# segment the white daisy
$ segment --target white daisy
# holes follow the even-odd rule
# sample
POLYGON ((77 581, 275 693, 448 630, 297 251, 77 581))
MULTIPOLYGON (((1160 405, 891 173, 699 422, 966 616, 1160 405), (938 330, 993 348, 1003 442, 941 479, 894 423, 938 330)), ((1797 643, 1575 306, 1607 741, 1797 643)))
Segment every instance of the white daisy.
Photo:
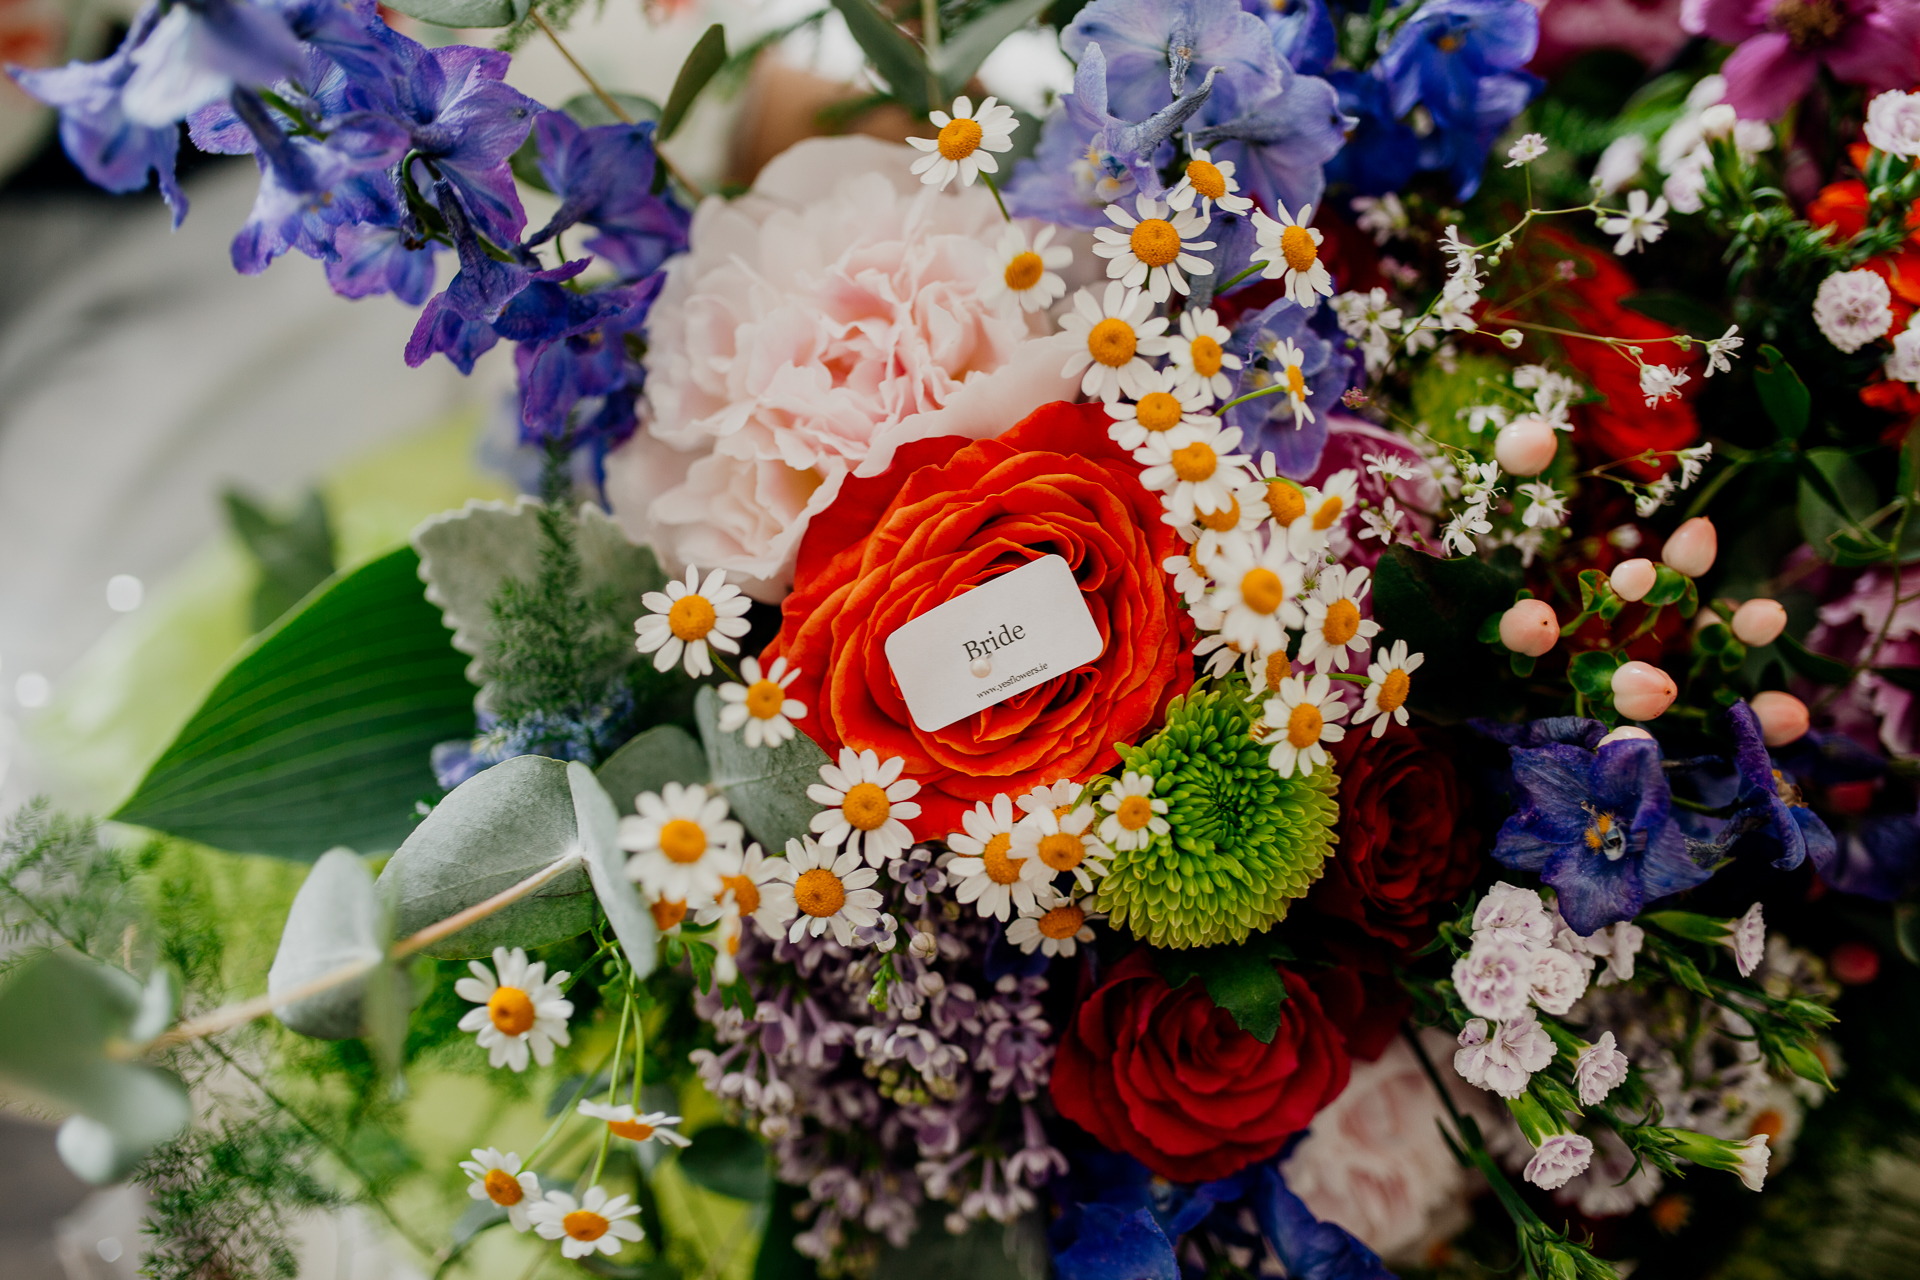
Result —
POLYGON ((1096 228, 1094 255, 1110 259, 1106 274, 1131 288, 1145 287, 1156 304, 1167 301, 1171 293, 1189 294, 1187 274, 1212 274, 1212 263, 1187 251, 1214 248, 1214 242, 1189 239, 1205 232, 1208 217, 1190 208, 1174 214, 1165 204, 1143 193, 1135 199, 1137 219, 1116 203, 1105 207, 1105 215, 1120 228, 1096 228))
POLYGON ((878 868, 902 856, 915 840, 902 820, 920 817, 922 806, 910 799, 921 789, 916 781, 900 778, 905 762, 900 756, 881 762, 872 748, 859 753, 843 746, 838 763, 820 766, 821 783, 809 785, 807 796, 828 808, 814 817, 810 826, 827 848, 841 847, 863 854, 868 865, 878 868))
POLYGON ((1377 622, 1361 617, 1360 604, 1370 587, 1367 569, 1360 567, 1347 569, 1336 565, 1323 569, 1305 605, 1306 625, 1297 658, 1302 665, 1312 664, 1323 672, 1335 667, 1347 671, 1350 650, 1356 650, 1363 656, 1370 652, 1370 639, 1382 629, 1377 622))
POLYGON ((1208 603, 1222 615, 1220 633, 1243 652, 1250 650, 1266 652, 1285 648, 1287 629, 1303 627, 1305 619, 1299 600, 1302 588, 1303 568, 1289 553, 1285 542, 1274 537, 1263 550, 1256 551, 1251 543, 1224 543, 1214 573, 1218 585, 1208 603))
POLYGON ((1024 953, 1031 954, 1037 949, 1049 957, 1075 955, 1079 944, 1094 942, 1094 934, 1087 922, 1104 917, 1099 913, 1090 913, 1070 894, 1057 894, 1049 890, 1047 897, 1038 904, 1039 915, 1023 915, 1009 924, 1006 934, 1007 941, 1020 947, 1024 953))
POLYGON ((537 1177, 533 1172, 521 1170, 521 1159, 517 1153, 501 1153, 497 1148, 471 1150, 472 1160, 460 1162, 459 1166, 471 1178, 467 1192, 474 1201, 489 1201, 505 1210, 509 1224, 515 1231, 524 1232, 530 1228, 528 1200, 538 1201, 541 1193, 537 1177))
POLYGON ((1251 459, 1232 452, 1240 443, 1242 434, 1239 428, 1226 427, 1218 418, 1208 417, 1203 424, 1185 429, 1180 433, 1164 432, 1153 435, 1133 456, 1143 466, 1139 483, 1162 494, 1167 510, 1175 514, 1179 523, 1193 523, 1201 513, 1227 510, 1233 502, 1233 491, 1251 481, 1251 459))
POLYGON ((1065 281, 1056 272, 1069 266, 1073 258, 1071 247, 1051 244, 1056 228, 1051 224, 1042 225, 1030 243, 1020 224, 1014 223, 1004 229, 996 245, 996 257, 1004 266, 999 280, 989 283, 983 295, 995 300, 1003 293, 1014 296, 1025 311, 1042 311, 1066 293, 1065 281))
POLYGON ((771 667, 763 671, 757 659, 749 656, 741 662, 741 673, 745 683, 725 682, 717 690, 723 705, 719 711, 718 726, 723 733, 744 730, 743 739, 749 747, 776 746, 795 737, 796 733, 792 721, 805 717, 807 709, 803 703, 786 697, 785 690, 801 673, 799 668, 789 668, 784 657, 774 659, 771 667))
POLYGON ((1100 805, 1108 812, 1098 829, 1101 839, 1125 852, 1145 848, 1154 836, 1167 834, 1171 828, 1163 815, 1168 811, 1168 802, 1153 795, 1154 781, 1152 777, 1131 771, 1127 771, 1101 798, 1100 805))
POLYGON ((1078 796, 1060 806, 1029 812, 1014 828, 1010 856, 1019 863, 1024 877, 1046 885, 1058 874, 1071 873, 1082 890, 1091 889, 1093 877, 1106 875, 1106 862, 1113 854, 1094 834, 1096 812, 1092 804, 1079 802, 1078 796))
POLYGON ((1343 469, 1330 476, 1322 487, 1309 487, 1303 490, 1304 518, 1288 523, 1288 538, 1290 549, 1297 558, 1304 560, 1320 547, 1327 546, 1342 529, 1345 519, 1358 503, 1357 474, 1353 469, 1343 469))
MULTIPOLYGON (((1195 647, 1194 656, 1204 660, 1202 670, 1209 679, 1221 679, 1239 662, 1246 651, 1239 645, 1218 634, 1203 635, 1195 647)), ((1220 627, 1224 616, 1218 611, 1202 604, 1192 609, 1196 627, 1203 632, 1220 627)))
POLYGON ((1211 578, 1199 567, 1200 563, 1198 556, 1172 556, 1163 561, 1162 568, 1174 578, 1173 586, 1189 607, 1199 603, 1211 586, 1211 578))
POLYGON ((1244 664, 1251 694, 1256 695, 1276 692, 1282 681, 1294 675, 1294 666, 1285 649, 1281 648, 1265 653, 1248 653, 1244 664))
POLYGON ((746 635, 751 625, 744 616, 752 603, 736 587, 725 582, 725 570, 713 569, 702 586, 697 568, 689 564, 685 583, 670 579, 663 592, 646 592, 642 602, 650 612, 635 621, 638 651, 653 654, 656 671, 667 672, 683 659, 687 675, 698 678, 712 673, 709 646, 727 653, 739 653, 738 637, 746 635))
POLYGON ((1325 546, 1327 539, 1324 532, 1314 529, 1307 505, 1310 490, 1298 483, 1276 474, 1273 454, 1264 455, 1259 469, 1265 489, 1265 505, 1284 543, 1301 548, 1293 554, 1303 562, 1313 558, 1325 546))
POLYGON ((1169 323, 1166 317, 1153 315, 1153 299, 1116 281, 1109 283, 1097 304, 1091 291, 1084 288, 1075 294, 1072 310, 1062 317, 1062 329, 1082 337, 1084 345, 1070 356, 1062 370, 1062 377, 1081 376, 1081 393, 1111 403, 1124 395, 1137 397, 1152 389, 1144 379, 1151 370, 1144 357, 1164 355, 1171 345, 1164 335, 1169 323))
MULTIPOLYGON (((739 871, 722 877, 721 902, 731 901, 742 916, 751 917, 769 939, 778 939, 797 910, 789 883, 782 878, 779 859, 766 857, 758 843, 747 845, 739 871)), ((722 904, 704 907, 696 917, 697 923, 706 924, 720 919, 723 913, 722 904)))
POLYGON ((996 795, 991 803, 979 802, 962 816, 963 831, 948 834, 947 843, 954 855, 944 868, 960 905, 975 904, 980 917, 1005 921, 1014 910, 1026 915, 1035 909, 1035 880, 1023 874, 1023 860, 1010 857, 1015 821, 1012 801, 1005 795, 996 795))
POLYGON ((1319 258, 1318 249, 1323 239, 1322 233, 1308 225, 1312 211, 1312 205, 1303 205, 1297 217, 1292 216, 1283 203, 1278 206, 1279 220, 1272 219, 1258 209, 1252 215, 1259 247, 1251 255, 1251 261, 1267 263, 1262 278, 1283 280, 1283 295, 1309 310, 1317 306, 1320 297, 1332 295, 1333 289, 1330 274, 1319 258))
POLYGON ((616 835, 621 848, 635 855, 627 864, 626 873, 652 896, 702 906, 718 897, 724 877, 739 872, 744 831, 740 823, 729 818, 725 796, 703 784, 684 785, 668 781, 661 793, 645 792, 635 798, 636 813, 622 818, 616 835))
POLYGON ((836 850, 816 843, 811 837, 788 840, 785 859, 780 860, 780 876, 792 885, 798 912, 788 931, 788 941, 798 943, 803 936, 819 937, 831 928, 836 941, 845 948, 854 945, 854 929, 875 924, 883 898, 880 892, 870 887, 878 878, 878 871, 863 865, 858 854, 848 851, 835 856, 836 850))
POLYGON ((1225 351, 1225 345, 1231 338, 1231 330, 1221 322, 1213 308, 1183 310, 1179 319, 1179 334, 1169 338, 1171 362, 1169 367, 1180 385, 1209 391, 1214 399, 1226 399, 1233 394, 1234 380, 1222 370, 1240 370, 1243 362, 1239 356, 1225 351))
POLYGON ((1303 369, 1305 354, 1289 337, 1270 344, 1266 349, 1271 375, 1275 381, 1283 382, 1297 429, 1305 423, 1315 422, 1315 416, 1307 402, 1309 391, 1303 369))
POLYGON ((1327 764, 1329 758, 1322 743, 1342 741, 1346 730, 1334 722, 1345 717, 1348 709, 1331 687, 1331 678, 1323 674, 1308 679, 1297 675, 1281 680, 1276 696, 1265 702, 1261 716, 1269 729, 1264 741, 1272 745, 1268 763, 1283 777, 1291 777, 1297 768, 1302 776, 1310 775, 1315 767, 1327 764))
POLYGON ((719 909, 719 917, 710 939, 715 951, 712 974, 714 982, 721 987, 731 986, 739 979, 738 955, 744 931, 743 918, 739 903, 730 891, 723 893, 719 909))
POLYGON ((1369 681, 1363 703, 1353 718, 1356 726, 1378 717, 1372 731, 1373 737, 1383 736, 1389 718, 1404 726, 1409 718, 1404 705, 1410 690, 1410 673, 1419 668, 1425 659, 1423 654, 1410 654, 1405 640, 1396 640, 1391 647, 1378 650, 1368 672, 1369 681))
POLYGON ((1189 210, 1198 199, 1203 213, 1210 216, 1215 205, 1234 214, 1245 214, 1253 205, 1253 201, 1238 193, 1239 187, 1234 177, 1235 165, 1231 160, 1214 161, 1206 149, 1194 149, 1179 182, 1165 196, 1166 203, 1174 210, 1189 210))
POLYGON ((1217 559, 1224 541, 1246 538, 1267 519, 1268 512, 1264 502, 1265 487, 1256 481, 1236 488, 1227 507, 1213 513, 1197 513, 1194 524, 1181 524, 1171 512, 1162 518, 1180 526, 1182 537, 1192 544, 1193 559, 1202 565, 1217 559))
POLYGON ((908 145, 927 153, 913 163, 909 172, 920 175, 922 183, 943 189, 958 175, 963 185, 971 186, 980 173, 998 173, 998 164, 989 152, 1008 152, 1017 123, 1013 110, 988 96, 976 114, 968 96, 955 98, 952 115, 936 109, 928 117, 939 130, 937 139, 907 138, 908 145))
POLYGON ((552 1063, 554 1046, 571 1043, 567 1023, 575 1007, 562 996, 569 974, 564 970, 547 979, 545 962, 529 963, 523 948, 494 948, 492 970, 476 959, 468 963, 473 976, 460 978, 455 984, 456 995, 481 1007, 470 1010, 458 1023, 459 1030, 476 1032, 479 1045, 488 1050, 491 1067, 509 1066, 515 1073, 526 1070, 530 1055, 542 1068, 552 1063))
POLYGON ((576 1109, 580 1115, 604 1121, 613 1136, 639 1143, 658 1141, 665 1145, 681 1148, 691 1145, 691 1141, 672 1127, 682 1123, 682 1117, 662 1112, 637 1114, 633 1106, 624 1104, 618 1106, 582 1100, 576 1109))
POLYGON ((561 1241, 562 1257, 569 1259, 586 1258, 598 1251, 610 1257, 619 1253, 623 1242, 638 1242, 644 1238, 644 1231, 634 1219, 640 1210, 625 1195, 609 1198, 605 1190, 597 1185, 588 1188, 580 1201, 560 1190, 549 1190, 543 1199, 531 1206, 530 1217, 537 1234, 544 1239, 561 1241))
POLYGON ((1154 435, 1168 435, 1170 443, 1177 445, 1188 442, 1216 423, 1214 417, 1206 412, 1214 399, 1205 388, 1183 384, 1175 371, 1169 368, 1149 371, 1140 384, 1148 388, 1131 403, 1124 400, 1108 404, 1106 411, 1113 424, 1109 428, 1109 436, 1125 450, 1138 450, 1154 435))

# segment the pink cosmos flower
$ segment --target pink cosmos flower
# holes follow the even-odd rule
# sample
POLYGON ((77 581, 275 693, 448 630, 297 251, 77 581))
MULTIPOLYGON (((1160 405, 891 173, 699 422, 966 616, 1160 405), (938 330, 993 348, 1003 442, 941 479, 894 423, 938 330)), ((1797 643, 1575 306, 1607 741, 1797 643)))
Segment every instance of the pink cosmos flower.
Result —
POLYGON ((1920 0, 1684 0, 1680 23, 1689 32, 1737 47, 1721 69, 1727 83, 1726 99, 1743 119, 1776 119, 1811 87, 1822 63, 1841 81, 1863 84, 1876 91, 1910 88, 1920 77, 1920 0))
MULTIPOLYGON (((1893 580, 1887 572, 1875 568, 1859 574, 1847 595, 1820 606, 1819 622, 1807 639, 1810 648, 1851 663, 1868 653, 1884 628, 1886 640, 1871 663, 1875 667, 1920 667, 1920 600, 1907 599, 1894 609, 1893 580)), ((1829 709, 1837 727, 1869 745, 1877 738, 1888 751, 1905 754, 1920 750, 1920 701, 1912 692, 1873 673, 1864 671, 1829 709)))

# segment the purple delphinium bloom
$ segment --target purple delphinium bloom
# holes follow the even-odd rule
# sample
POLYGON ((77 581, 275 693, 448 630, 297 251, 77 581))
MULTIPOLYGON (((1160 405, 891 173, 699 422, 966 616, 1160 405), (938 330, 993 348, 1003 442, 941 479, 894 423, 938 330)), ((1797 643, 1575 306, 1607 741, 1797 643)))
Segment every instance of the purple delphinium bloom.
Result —
POLYGON ((1745 700, 1733 702, 1725 714, 1735 739, 1735 766, 1739 781, 1737 804, 1743 809, 1754 809, 1765 815, 1765 824, 1754 834, 1778 844, 1780 852, 1773 865, 1789 871, 1810 857, 1823 876, 1832 871, 1837 852, 1835 837, 1824 821, 1801 801, 1799 788, 1776 768, 1764 742, 1758 718, 1745 700))
POLYGON ((134 69, 120 89, 121 105, 129 120, 155 128, 176 123, 203 106, 226 98, 236 87, 254 88, 298 73, 306 60, 299 42, 278 11, 245 0, 174 0, 129 55, 134 69))
POLYGON ((386 170, 399 161, 409 147, 406 131, 390 119, 372 112, 357 112, 330 123, 326 138, 292 137, 282 133, 255 92, 242 88, 233 94, 233 107, 254 136, 261 180, 252 211, 232 243, 231 256, 236 271, 256 275, 290 247, 320 260, 334 258, 333 234, 340 225, 398 216, 386 170))
POLYGON ((1726 80, 1725 100, 1743 118, 1775 120, 1810 89, 1822 64, 1843 82, 1862 84, 1872 92, 1909 89, 1920 76, 1920 4, 1914 0, 1687 0, 1681 11, 1681 24, 1687 32, 1737 47, 1720 69, 1726 80))
POLYGON ((1327 439, 1327 417, 1350 382, 1354 364, 1352 358, 1314 328, 1314 313, 1284 298, 1241 320, 1225 349, 1241 357, 1244 365, 1234 395, 1242 395, 1285 376, 1271 364, 1270 354, 1281 340, 1292 340, 1302 353, 1301 371, 1307 383, 1307 406, 1315 418, 1311 422, 1295 419, 1289 397, 1283 391, 1246 402, 1227 412, 1227 422, 1243 432, 1244 450, 1256 458, 1271 450, 1281 474, 1303 478, 1313 472, 1327 439))
POLYGON ((563 203, 546 225, 525 243, 527 248, 538 246, 572 225, 583 222, 594 226, 599 234, 585 241, 587 248, 611 264, 623 280, 634 280, 653 274, 667 258, 686 249, 689 217, 668 194, 652 194, 657 160, 651 122, 632 125, 617 124, 584 128, 563 112, 543 112, 532 126, 540 151, 539 167, 563 203))
POLYGON ((1561 914, 1574 931, 1584 937, 1607 925, 1632 918, 1649 902, 1700 884, 1710 877, 1711 869, 1690 858, 1686 837, 1672 817, 1670 792, 1657 743, 1645 738, 1602 744, 1596 752, 1565 744, 1510 749, 1519 810, 1501 827, 1492 856, 1505 866, 1536 872, 1557 891, 1561 914))
POLYGON ((1338 155, 1326 165, 1327 181, 1346 184, 1358 195, 1378 195, 1402 190, 1420 166, 1421 142, 1415 132, 1392 111, 1388 84, 1371 74, 1338 69, 1327 76, 1337 91, 1340 110, 1358 122, 1338 155))
POLYGON ((1061 48, 1077 63, 1083 62, 1090 47, 1098 44, 1105 58, 1105 98, 1113 113, 1127 120, 1143 121, 1187 93, 1190 79, 1221 68, 1205 122, 1237 116, 1282 90, 1281 63, 1265 24, 1241 8, 1237 0, 1096 0, 1082 9, 1061 36, 1061 48))
POLYGON ((1109 1280, 1113 1277, 1136 1277, 1140 1280, 1180 1280, 1181 1274, 1173 1247, 1149 1208, 1143 1207, 1130 1211, 1118 1206, 1095 1203, 1079 1207, 1079 1234, 1072 1244, 1054 1255, 1055 1271, 1061 1280, 1109 1280))
POLYGON ((334 230, 332 245, 335 256, 324 264, 328 282, 337 295, 357 299, 389 292, 408 305, 419 306, 432 294, 435 277, 435 245, 418 238, 413 230, 396 219, 390 226, 371 221, 342 225, 334 230))
POLYGON ((1192 131, 1194 145, 1208 148, 1216 158, 1234 161, 1241 191, 1268 208, 1284 205, 1295 213, 1303 205, 1317 205, 1324 190, 1324 166, 1340 152, 1353 121, 1341 111, 1337 91, 1329 81, 1295 73, 1284 61, 1280 65, 1281 89, 1238 115, 1212 122, 1192 131))
POLYGON ((1289 1277, 1299 1280, 1395 1280, 1378 1255, 1337 1224, 1316 1219, 1309 1207, 1288 1188, 1277 1163, 1260 1165, 1249 1172, 1247 1193, 1262 1234, 1273 1247, 1289 1277))
POLYGON ((606 302, 621 301, 622 309, 598 325, 542 342, 523 343, 514 354, 519 372, 522 444, 534 444, 565 439, 576 447, 592 447, 600 456, 626 440, 637 426, 634 403, 645 382, 645 367, 627 350, 626 336, 641 329, 664 278, 657 274, 638 287, 597 291, 606 302), (573 411, 584 402, 598 399, 598 406, 577 420, 573 411))
POLYGON ((1437 126, 1423 142, 1422 168, 1448 170, 1462 199, 1477 189, 1488 148, 1514 115, 1544 86, 1542 81, 1518 69, 1533 57, 1538 41, 1538 13, 1526 0, 1433 0, 1401 27, 1373 70, 1389 89, 1389 102, 1394 118, 1402 118, 1416 105, 1424 105, 1437 126))
POLYGON ((1262 21, 1270 29, 1276 54, 1296 71, 1309 75, 1321 75, 1337 55, 1336 31, 1324 0, 1241 0, 1242 7, 1262 21))

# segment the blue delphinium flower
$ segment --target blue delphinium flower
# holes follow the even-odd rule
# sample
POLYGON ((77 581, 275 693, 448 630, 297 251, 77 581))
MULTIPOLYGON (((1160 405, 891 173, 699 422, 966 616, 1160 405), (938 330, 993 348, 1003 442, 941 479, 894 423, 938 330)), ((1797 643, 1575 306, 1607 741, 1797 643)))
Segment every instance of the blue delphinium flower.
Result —
POLYGON ((1379 195, 1402 190, 1421 165, 1421 139, 1392 109, 1389 86, 1372 74, 1340 69, 1327 76, 1337 91, 1341 111, 1358 122, 1338 155, 1326 165, 1327 181, 1346 184, 1357 195, 1379 195))
POLYGON ((627 337, 640 331, 665 278, 657 273, 638 286, 603 289, 587 296, 596 305, 622 304, 622 309, 592 326, 539 342, 522 342, 515 354, 520 377, 521 443, 535 444, 566 439, 577 447, 591 447, 599 458, 628 438, 636 428, 635 400, 645 381, 645 368, 627 348, 627 337), (588 412, 575 414, 585 401, 588 412))
POLYGON ((1241 0, 1242 7, 1265 23, 1271 32, 1276 54, 1296 71, 1309 75, 1321 75, 1337 54, 1336 32, 1325 0, 1241 0))
POLYGON ((1395 1280, 1378 1256, 1339 1225, 1318 1220, 1304 1202, 1287 1187, 1277 1162, 1249 1171, 1247 1195, 1263 1235, 1273 1247, 1291 1280, 1395 1280))
POLYGON ((1736 803, 1741 809, 1754 809, 1765 815, 1765 822, 1751 838, 1763 840, 1780 848, 1773 865, 1784 870, 1796 868, 1811 856, 1817 869, 1825 874, 1831 871, 1837 854, 1836 841, 1826 823, 1801 800, 1798 785, 1776 768, 1764 742, 1759 720, 1747 702, 1741 699, 1727 709, 1726 717, 1735 739, 1735 768, 1739 781, 1736 803))
POLYGON ((1317 205, 1325 188, 1324 166, 1340 152, 1352 120, 1341 111, 1336 89, 1325 79, 1297 74, 1284 61, 1280 65, 1281 90, 1238 115, 1209 123, 1191 131, 1194 145, 1207 148, 1216 159, 1232 160, 1243 193, 1270 209, 1283 205, 1296 213, 1302 205, 1317 205))
POLYGON ((1266 26, 1234 0, 1097 0, 1081 9, 1061 37, 1061 48, 1079 64, 1090 45, 1099 45, 1105 58, 1107 105, 1125 120, 1142 121, 1187 93, 1191 81, 1218 67, 1221 71, 1206 114, 1207 122, 1238 115, 1282 90, 1281 64, 1266 26))
POLYGON ((1271 354, 1283 340, 1291 340, 1302 352, 1301 372, 1307 384, 1306 402, 1314 420, 1295 419, 1288 394, 1274 393, 1229 409, 1226 421, 1243 432, 1244 450, 1257 458, 1271 451, 1281 474, 1303 478, 1313 473, 1328 435, 1327 417, 1351 382, 1356 362, 1340 347, 1338 338, 1317 330, 1315 320, 1324 315, 1330 318, 1322 324, 1338 324, 1326 307, 1311 312, 1284 298, 1240 321, 1225 349, 1241 358, 1243 367, 1234 393, 1238 397, 1285 376, 1272 362, 1271 354))
POLYGON ((1055 1256, 1055 1271, 1061 1280, 1106 1280, 1120 1276, 1148 1280, 1180 1280, 1180 1271, 1172 1245, 1147 1207, 1129 1210, 1106 1204, 1087 1204, 1080 1210, 1080 1233, 1073 1243, 1055 1256))
POLYGON ((539 246, 575 223, 594 225, 599 234, 585 242, 587 248, 607 261, 625 281, 654 274, 667 258, 686 249, 689 217, 668 194, 652 194, 657 160, 653 123, 583 127, 563 112, 545 112, 534 121, 540 168, 562 203, 547 225, 525 243, 528 248, 539 246))
POLYGON ((1397 120, 1419 105, 1424 106, 1437 127, 1423 141, 1422 168, 1449 171, 1463 200, 1477 188, 1489 147, 1504 127, 1544 85, 1541 80, 1519 69, 1533 57, 1538 41, 1538 11, 1525 0, 1431 0, 1401 27, 1373 70, 1388 87, 1391 111, 1397 120))
POLYGON ((1671 796, 1658 744, 1648 738, 1604 743, 1593 751, 1567 744, 1510 748, 1519 810, 1500 828, 1493 854, 1505 867, 1535 871, 1557 892, 1562 916, 1583 937, 1615 922, 1631 919, 1649 902, 1705 882, 1712 870, 1690 857, 1687 840, 1671 814, 1671 796))
POLYGON ((121 105, 130 121, 155 127, 175 124, 202 106, 225 99, 236 87, 257 87, 299 73, 305 61, 300 44, 279 11, 244 0, 173 0, 129 56, 135 71, 120 88, 121 105))

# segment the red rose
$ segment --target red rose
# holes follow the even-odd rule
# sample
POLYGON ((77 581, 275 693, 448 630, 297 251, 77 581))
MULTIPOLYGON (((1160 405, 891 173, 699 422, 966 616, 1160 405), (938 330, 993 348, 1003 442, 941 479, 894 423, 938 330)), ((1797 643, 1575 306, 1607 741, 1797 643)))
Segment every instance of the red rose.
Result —
POLYGON ((1345 919, 1401 951, 1417 947, 1429 940, 1438 918, 1451 913, 1478 870, 1479 832, 1461 821, 1465 795, 1452 760, 1432 731, 1391 725, 1378 740, 1366 732, 1352 733, 1333 749, 1335 771, 1340 779, 1337 853, 1326 861, 1324 875, 1309 893, 1307 904, 1326 914, 1345 919))
POLYGON ((788 692, 811 708, 804 729, 832 754, 844 746, 905 758, 907 775, 921 782, 922 818, 910 825, 924 837, 953 832, 972 802, 1065 778, 1085 779, 1116 764, 1115 743, 1135 741, 1157 723, 1168 701, 1190 687, 1192 626, 1161 563, 1184 550, 1174 529, 1161 520, 1161 501, 1139 483, 1137 464, 1108 438, 1109 418, 1100 404, 1056 404, 1044 406, 994 441, 942 437, 904 445, 882 475, 848 479, 834 503, 814 518, 798 549, 795 589, 783 604, 783 628, 766 654, 785 657, 803 673, 788 692), (913 724, 882 647, 893 630, 970 589, 1050 553, 1065 557, 1106 645, 1098 659, 943 729, 927 732, 913 724))
POLYGON ((1266 1045, 1240 1028, 1229 1013, 1216 1007, 1200 982, 1192 979, 1175 991, 1155 970, 1150 952, 1143 948, 1129 955, 1079 1008, 1058 1049, 1050 1088, 1057 1109, 1108 1147, 1131 1154, 1156 1173, 1178 1182, 1217 1179, 1275 1154, 1347 1085, 1350 1063, 1342 1035, 1324 1013, 1314 989, 1299 975, 1280 969, 1288 994, 1276 1033, 1266 1045))

